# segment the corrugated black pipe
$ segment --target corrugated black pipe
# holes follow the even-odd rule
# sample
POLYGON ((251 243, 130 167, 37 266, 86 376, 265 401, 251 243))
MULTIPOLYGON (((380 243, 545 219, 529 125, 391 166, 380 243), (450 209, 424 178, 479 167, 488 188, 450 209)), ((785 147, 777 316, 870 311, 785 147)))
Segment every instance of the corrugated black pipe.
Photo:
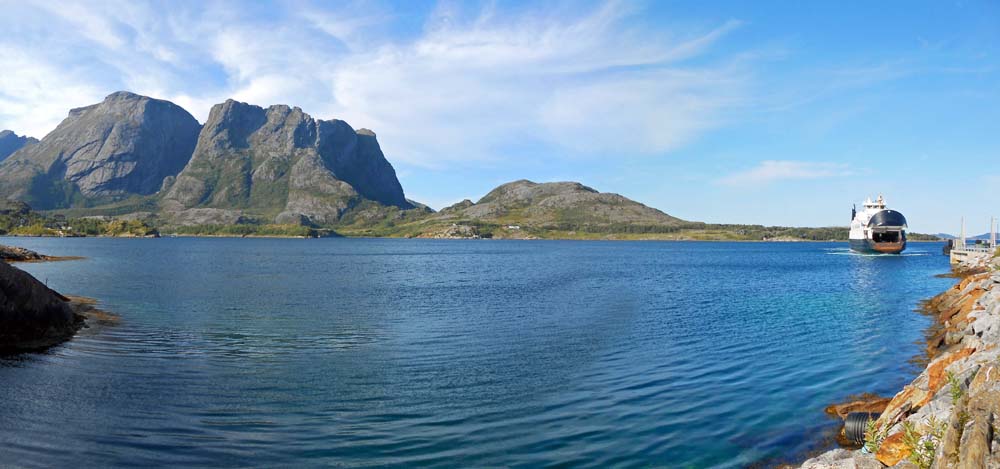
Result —
POLYGON ((877 419, 881 413, 853 412, 848 414, 845 420, 845 435, 848 440, 860 445, 864 445, 866 428, 869 421, 877 419))

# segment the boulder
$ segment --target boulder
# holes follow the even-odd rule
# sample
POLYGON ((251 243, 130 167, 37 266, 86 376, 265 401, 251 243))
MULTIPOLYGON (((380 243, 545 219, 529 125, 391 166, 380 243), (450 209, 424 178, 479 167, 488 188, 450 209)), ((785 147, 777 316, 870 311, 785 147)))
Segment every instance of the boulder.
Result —
POLYGON ((5 263, 0 263, 0 350, 11 351, 38 349, 54 345, 71 338, 83 324, 83 317, 74 312, 67 298, 55 292, 29 274, 5 263))

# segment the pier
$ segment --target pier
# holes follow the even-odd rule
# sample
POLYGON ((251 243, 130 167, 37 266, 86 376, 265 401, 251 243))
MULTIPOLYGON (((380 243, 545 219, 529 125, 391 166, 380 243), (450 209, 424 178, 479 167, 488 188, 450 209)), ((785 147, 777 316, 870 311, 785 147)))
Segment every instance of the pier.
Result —
POLYGON ((962 228, 960 237, 955 239, 950 251, 950 262, 954 264, 973 261, 979 259, 987 260, 993 257, 997 253, 996 218, 990 218, 990 238, 987 240, 976 239, 974 244, 968 244, 965 232, 965 226, 964 217, 962 220, 962 228))

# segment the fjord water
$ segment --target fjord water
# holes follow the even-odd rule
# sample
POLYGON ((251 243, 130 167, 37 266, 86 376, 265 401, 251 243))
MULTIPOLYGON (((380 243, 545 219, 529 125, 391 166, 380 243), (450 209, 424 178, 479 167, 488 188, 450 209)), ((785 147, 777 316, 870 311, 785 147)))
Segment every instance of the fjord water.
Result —
POLYGON ((50 255, 87 257, 82 261, 20 265, 60 292, 98 298, 102 307, 122 316, 118 326, 86 330, 71 342, 42 353, 0 358, 0 466, 409 466, 595 466, 734 467, 797 456, 823 445, 836 424, 821 411, 830 402, 858 392, 894 393, 917 372, 907 361, 921 352, 920 338, 930 319, 913 312, 919 301, 947 288, 952 280, 933 277, 949 268, 938 244, 913 243, 905 256, 852 256, 844 243, 721 243, 537 241, 177 239, 87 239, 2 239, 50 255))

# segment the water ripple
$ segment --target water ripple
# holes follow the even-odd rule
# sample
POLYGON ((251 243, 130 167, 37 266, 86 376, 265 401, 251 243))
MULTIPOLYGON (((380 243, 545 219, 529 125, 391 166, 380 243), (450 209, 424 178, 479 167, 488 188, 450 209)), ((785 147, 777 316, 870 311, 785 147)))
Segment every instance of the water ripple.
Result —
POLYGON ((86 261, 24 266, 60 290, 102 299, 104 307, 122 315, 121 325, 84 332, 74 341, 43 353, 0 358, 0 466, 82 466, 511 467, 738 467, 815 448, 817 436, 834 425, 821 414, 827 403, 863 391, 890 393, 913 372, 900 364, 916 353, 926 318, 911 312, 918 302, 950 284, 932 275, 947 268, 947 259, 921 251, 902 257, 855 256, 837 244, 506 242, 476 243, 404 240, 151 240, 38 240, 21 243, 32 249, 87 257, 86 261))

